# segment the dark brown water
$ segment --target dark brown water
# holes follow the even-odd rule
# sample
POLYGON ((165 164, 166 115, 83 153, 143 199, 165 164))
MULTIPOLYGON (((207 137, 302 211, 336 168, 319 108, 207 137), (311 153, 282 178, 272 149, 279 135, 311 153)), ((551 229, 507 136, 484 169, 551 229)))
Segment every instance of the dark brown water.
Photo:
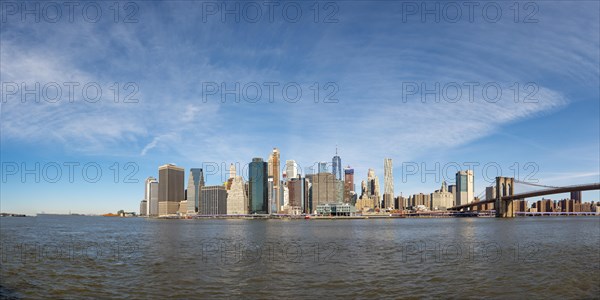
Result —
POLYGON ((600 217, 530 217, 510 219, 478 218, 359 220, 166 220, 65 216, 45 216, 26 218, 1 218, 1 292, 4 297, 27 298, 249 298, 421 298, 523 298, 533 299, 598 298, 600 291, 600 217))

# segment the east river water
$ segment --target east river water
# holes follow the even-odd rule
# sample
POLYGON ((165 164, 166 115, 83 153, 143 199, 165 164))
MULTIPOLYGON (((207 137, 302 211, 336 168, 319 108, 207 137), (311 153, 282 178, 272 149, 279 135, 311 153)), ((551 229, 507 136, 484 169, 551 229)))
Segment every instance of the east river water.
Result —
POLYGON ((252 298, 268 299, 367 298, 412 298, 585 299, 598 298, 600 294, 600 217, 520 217, 511 219, 481 218, 316 220, 172 220, 71 216, 39 216, 35 217, 0 217, 0 298, 125 298, 129 299, 252 298))

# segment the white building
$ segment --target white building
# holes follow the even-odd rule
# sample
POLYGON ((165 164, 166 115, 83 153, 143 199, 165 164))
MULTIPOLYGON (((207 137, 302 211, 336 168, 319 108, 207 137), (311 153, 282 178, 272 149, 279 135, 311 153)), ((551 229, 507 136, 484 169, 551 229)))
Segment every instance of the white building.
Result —
POLYGON ((158 216, 158 180, 153 177, 148 177, 145 182, 145 192, 146 208, 146 214, 144 215, 151 216, 158 216))
POLYGON ((446 210, 446 209, 454 206, 454 195, 448 191, 447 186, 445 180, 442 185, 440 190, 436 190, 435 192, 431 194, 431 200, 430 209, 433 210, 446 210))

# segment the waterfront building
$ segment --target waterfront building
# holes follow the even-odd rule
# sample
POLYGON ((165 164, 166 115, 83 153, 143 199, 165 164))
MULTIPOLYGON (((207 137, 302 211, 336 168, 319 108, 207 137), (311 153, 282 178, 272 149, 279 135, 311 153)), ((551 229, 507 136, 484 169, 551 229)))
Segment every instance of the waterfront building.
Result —
POLYGON ((205 215, 222 215, 227 214, 227 192, 225 187, 221 185, 215 186, 204 186, 201 188, 200 207, 200 214, 205 215))
POLYGON ((359 198, 357 200, 355 205, 357 210, 360 211, 366 212, 367 211, 373 210, 377 207, 376 200, 372 197, 368 194, 370 194, 369 189, 367 182, 368 181, 363 180, 362 182, 361 180, 361 194, 359 198))
POLYGON ((268 205, 269 207, 268 198, 268 164, 261 158, 253 158, 253 159, 249 166, 249 176, 248 174, 249 182, 249 214, 266 214, 269 212, 268 205))
POLYGON ((167 164, 159 167, 159 185, 158 192, 159 214, 162 216, 176 214, 179 210, 180 202, 185 199, 184 190, 184 169, 172 164, 167 164))
POLYGON ((287 183, 289 202, 289 206, 292 207, 302 207, 303 205, 304 200, 303 189, 303 183, 304 185, 303 179, 299 178, 290 178, 287 183))
POLYGON ((334 203, 337 201, 336 192, 336 182, 334 177, 332 173, 322 172, 312 176, 312 205, 315 207, 321 204, 330 203, 334 203))
POLYGON ((356 208, 348 203, 327 203, 325 204, 321 204, 317 205, 316 212, 317 210, 317 215, 336 216, 350 216, 356 214, 356 208))
POLYGON ((231 186, 227 194, 227 214, 229 215, 248 214, 248 197, 245 190, 245 183, 242 176, 235 176, 232 181, 231 186))
POLYGON ((201 192, 200 194, 201 189, 204 185, 204 181, 203 172, 202 168, 191 168, 189 174, 188 178, 187 195, 187 209, 186 214, 195 214, 199 212, 200 202, 201 192))
POLYGON ((146 216, 147 214, 147 200, 143 199, 140 203, 140 211, 139 215, 142 216, 146 216))
POLYGON ((471 203, 474 199, 474 179, 472 170, 466 170, 464 171, 460 171, 456 173, 456 186, 455 203, 457 206, 466 204, 471 203))
POLYGON ((146 211, 145 215, 150 216, 158 216, 158 187, 159 187, 157 178, 152 177, 148 177, 145 181, 145 196, 144 198, 147 202, 146 211))
POLYGON ((440 189, 431 194, 431 202, 430 207, 429 205, 430 210, 448 210, 446 209, 454 206, 454 198, 452 194, 448 191, 446 182, 444 180, 440 189))

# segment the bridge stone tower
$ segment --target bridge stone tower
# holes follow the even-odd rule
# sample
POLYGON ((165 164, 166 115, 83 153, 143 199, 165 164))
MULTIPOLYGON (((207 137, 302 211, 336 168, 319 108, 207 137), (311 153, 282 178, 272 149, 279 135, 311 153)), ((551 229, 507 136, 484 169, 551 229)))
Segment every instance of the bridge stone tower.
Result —
POLYGON ((514 217, 515 215, 513 204, 513 200, 502 200, 502 197, 506 196, 510 196, 514 194, 514 178, 508 177, 496 177, 496 196, 495 203, 496 217, 514 217))

